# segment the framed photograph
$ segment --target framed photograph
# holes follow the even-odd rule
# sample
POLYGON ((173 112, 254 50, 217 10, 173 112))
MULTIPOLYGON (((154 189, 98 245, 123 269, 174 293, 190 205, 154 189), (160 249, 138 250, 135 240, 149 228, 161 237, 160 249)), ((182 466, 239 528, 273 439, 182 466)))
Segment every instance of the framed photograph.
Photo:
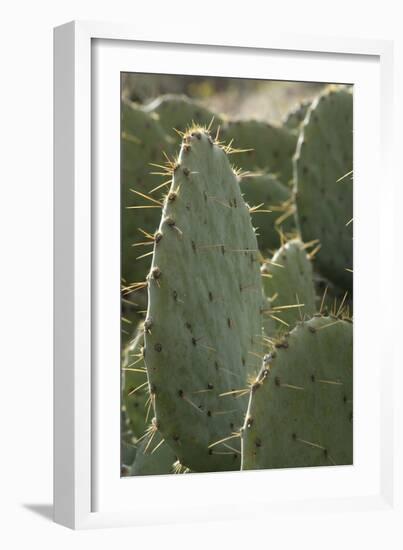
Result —
POLYGON ((275 35, 227 41, 211 32, 202 41, 170 35, 153 36, 125 25, 74 22, 55 28, 55 522, 75 528, 263 517, 287 509, 290 513, 346 510, 393 510, 393 348, 384 349, 389 327, 374 322, 373 308, 387 310, 394 275, 381 267, 393 244, 384 237, 392 232, 386 207, 379 206, 380 180, 386 205, 394 201, 390 163, 392 106, 392 42, 275 35))

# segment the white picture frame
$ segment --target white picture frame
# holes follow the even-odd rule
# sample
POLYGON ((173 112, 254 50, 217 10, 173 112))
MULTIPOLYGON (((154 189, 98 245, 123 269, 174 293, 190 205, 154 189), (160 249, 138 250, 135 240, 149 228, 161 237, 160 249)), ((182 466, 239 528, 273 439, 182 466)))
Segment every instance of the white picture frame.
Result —
MULTIPOLYGON (((390 210, 377 206, 377 178, 392 182, 391 166, 393 101, 393 43, 386 41, 272 34, 251 39, 237 38, 230 42, 209 29, 200 39, 184 30, 180 38, 168 30, 154 37, 151 31, 126 25, 104 23, 72 22, 55 29, 54 41, 55 127, 55 292, 54 503, 55 521, 71 528, 83 528, 258 517, 270 513, 298 513, 309 508, 311 514, 340 511, 386 511, 395 515, 393 424, 393 369, 396 364, 395 348, 381 349, 380 342, 388 337, 387 326, 371 326, 365 304, 371 287, 371 297, 387 312, 394 281, 392 271, 380 269, 383 259, 392 257, 391 226, 390 210), (119 369, 105 367, 107 359, 119 363, 118 298, 114 285, 118 272, 118 225, 119 195, 107 181, 116 180, 119 146, 119 95, 115 98, 120 71, 127 71, 259 77, 296 79, 355 83, 355 250, 356 319, 355 328, 355 461, 353 467, 269 471, 181 476, 161 476, 121 479, 118 469, 119 444, 116 439, 119 413, 119 369), (375 108, 371 136, 362 122, 368 107, 375 108), (109 224, 107 233, 103 222, 107 208, 109 224), (270 58, 270 72, 264 63, 270 58), (161 62, 161 53, 169 52, 161 62), (375 431, 370 438, 369 425, 375 431)), ((394 204, 394 187, 390 184, 383 188, 387 204, 394 204)))

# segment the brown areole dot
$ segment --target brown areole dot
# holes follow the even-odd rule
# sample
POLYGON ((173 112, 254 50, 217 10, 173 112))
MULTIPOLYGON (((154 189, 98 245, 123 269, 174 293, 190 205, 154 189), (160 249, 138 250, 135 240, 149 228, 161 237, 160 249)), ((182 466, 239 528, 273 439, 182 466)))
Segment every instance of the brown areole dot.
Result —
POLYGON ((280 342, 276 342, 275 344, 275 348, 280 349, 287 349, 289 346, 288 342, 284 341, 280 342))
POLYGON ((252 384, 251 389, 252 393, 254 393, 261 387, 261 383, 258 381, 257 381, 252 384))
POLYGON ((248 417, 246 421, 246 425, 248 429, 249 428, 253 425, 254 419, 252 417, 248 417))
POLYGON ((152 268, 149 275, 152 279, 156 280, 160 278, 162 274, 160 269, 158 269, 160 268, 156 266, 152 268))

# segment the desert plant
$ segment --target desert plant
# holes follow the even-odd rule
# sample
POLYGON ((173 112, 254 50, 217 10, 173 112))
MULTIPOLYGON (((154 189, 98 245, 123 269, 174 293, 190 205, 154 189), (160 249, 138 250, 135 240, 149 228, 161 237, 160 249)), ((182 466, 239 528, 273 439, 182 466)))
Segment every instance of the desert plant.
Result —
POLYGON ((352 463, 352 272, 352 91, 345 87, 331 87, 310 104, 304 104, 281 128, 254 121, 228 122, 182 97, 160 98, 146 108, 124 105, 122 188, 123 206, 146 206, 131 210, 132 218, 122 213, 122 247, 125 298, 132 291, 139 305, 131 322, 131 339, 122 354, 122 455, 125 464, 132 459, 131 475, 139 475, 342 464, 352 463), (165 179, 157 181, 151 172, 160 172, 165 179), (176 138, 169 137, 170 126, 177 129, 176 138), (142 143, 127 137, 140 135, 142 143), (145 319, 138 325, 141 309, 145 319))

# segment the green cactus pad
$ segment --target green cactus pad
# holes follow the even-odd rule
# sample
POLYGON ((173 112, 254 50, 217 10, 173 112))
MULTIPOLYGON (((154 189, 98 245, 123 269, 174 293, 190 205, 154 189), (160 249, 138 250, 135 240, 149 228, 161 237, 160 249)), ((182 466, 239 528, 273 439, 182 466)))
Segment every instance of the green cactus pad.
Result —
POLYGON ((158 98, 146 107, 146 111, 150 113, 155 114, 160 124, 168 135, 174 137, 177 142, 181 142, 180 135, 174 131, 185 132, 190 126, 197 125, 207 127, 211 124, 211 133, 215 132, 222 121, 221 117, 183 95, 176 95, 170 94, 158 98))
POLYGON ((278 327, 284 326, 285 322, 291 329, 299 319, 300 320, 311 317, 316 311, 316 301, 312 265, 302 242, 297 239, 293 239, 282 246, 274 255, 270 261, 264 263, 261 269, 265 294, 270 301, 269 313, 277 320, 278 327), (289 307, 298 304, 302 307, 289 307))
POLYGON ((147 424, 146 417, 146 403, 149 396, 147 381, 147 374, 143 357, 142 357, 144 341, 144 335, 142 331, 138 329, 137 334, 133 340, 127 345, 123 352, 122 367, 122 403, 129 426, 135 437, 138 438, 143 434, 147 424))
POLYGON ((233 162, 240 168, 245 171, 256 171, 260 170, 278 175, 279 179, 283 184, 287 184, 291 181, 293 176, 292 163, 292 158, 295 152, 297 137, 286 128, 273 126, 267 123, 252 120, 250 121, 243 121, 229 122, 221 128, 220 138, 224 140, 227 144, 232 143, 232 148, 245 151, 234 155, 233 162))
MULTIPOLYGON (((122 242, 122 278, 127 283, 142 281, 149 269, 150 257, 137 260, 135 259, 151 249, 144 247, 131 246, 146 240, 139 227, 152 235, 158 226, 161 212, 157 204, 150 201, 135 193, 131 189, 147 195, 154 188, 163 182, 160 176, 151 174, 151 172, 159 172, 158 168, 153 167, 150 163, 161 164, 165 161, 163 153, 170 154, 173 145, 155 118, 133 105, 122 104, 121 133, 121 220, 122 242), (132 208, 135 206, 146 206, 146 208, 132 208)), ((152 195, 156 200, 160 197, 152 195)))
POLYGON ((139 443, 135 459, 131 468, 130 475, 134 476, 153 475, 164 475, 173 473, 173 465, 176 460, 176 456, 171 449, 163 439, 160 433, 156 431, 151 441, 150 436, 145 438, 139 443))
POLYGON ((248 410, 242 433, 242 469, 259 469, 353 464, 353 424, 352 419, 353 403, 353 328, 350 322, 330 317, 314 317, 309 321, 298 324, 284 341, 278 343, 276 349, 265 358, 263 367, 251 390, 248 410))
POLYGON ((241 195, 237 179, 223 150, 205 132, 194 129, 184 138, 170 193, 166 199, 149 277, 149 303, 146 322, 148 329, 145 334, 145 358, 158 428, 183 465, 195 471, 211 471, 240 469, 239 440, 214 445, 242 425, 246 404, 245 399, 234 394, 222 395, 246 387, 248 374, 259 371, 259 355, 261 348, 261 325, 262 291, 256 238, 251 222, 249 210, 241 195))
POLYGON ((280 183, 277 177, 271 174, 259 174, 241 178, 240 182, 241 190, 247 203, 252 207, 259 206, 256 212, 252 212, 252 219, 254 224, 257 228, 257 235, 259 248, 264 255, 270 250, 276 250, 280 245, 280 231, 284 234, 292 233, 295 229, 295 222, 293 212, 294 206, 291 192, 289 188, 280 183))
POLYGON ((351 272, 353 259, 352 230, 353 204, 353 185, 350 173, 353 167, 353 95, 348 89, 342 88, 328 91, 315 100, 310 108, 302 126, 294 161, 294 173, 296 185, 297 221, 304 241, 319 239, 322 247, 316 258, 316 266, 323 275, 343 288, 351 290, 353 277, 351 272))

